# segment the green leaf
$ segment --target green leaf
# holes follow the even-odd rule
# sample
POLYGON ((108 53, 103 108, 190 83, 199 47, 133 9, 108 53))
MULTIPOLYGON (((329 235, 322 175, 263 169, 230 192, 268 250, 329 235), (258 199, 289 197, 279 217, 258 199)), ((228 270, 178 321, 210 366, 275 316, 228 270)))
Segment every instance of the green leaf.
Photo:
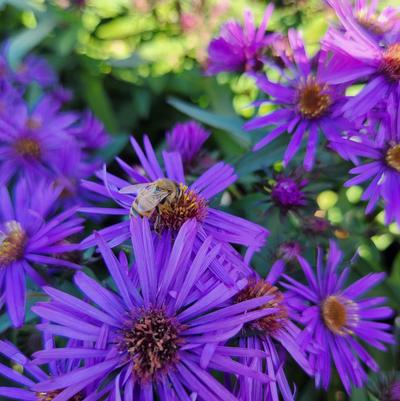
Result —
POLYGON ((121 153, 122 150, 126 145, 128 141, 129 137, 129 135, 123 134, 118 134, 120 135, 115 135, 107 146, 99 152, 99 156, 100 155, 102 160, 107 163, 113 161, 114 157, 121 153))
POLYGON ((11 68, 16 69, 20 64, 28 52, 29 52, 41 42, 55 27, 58 19, 52 14, 46 12, 39 21, 37 27, 33 29, 23 31, 11 38, 8 50, 8 60, 11 68))
POLYGON ((248 152, 240 159, 234 164, 235 170, 240 177, 246 176, 251 173, 255 171, 264 169, 271 166, 278 161, 281 160, 285 149, 287 145, 287 140, 283 135, 267 146, 256 152, 248 152))
POLYGON ((84 75, 82 81, 84 92, 83 94, 86 99, 91 109, 96 115, 97 117, 101 119, 110 133, 117 133, 117 129, 118 125, 110 100, 107 93, 104 88, 102 78, 97 76, 84 75))
POLYGON ((242 119, 236 116, 223 116, 207 110, 205 110, 176 98, 169 98, 168 103, 183 113, 199 121, 212 127, 227 131, 237 143, 247 150, 250 146, 251 142, 249 134, 242 129, 244 122, 242 119))

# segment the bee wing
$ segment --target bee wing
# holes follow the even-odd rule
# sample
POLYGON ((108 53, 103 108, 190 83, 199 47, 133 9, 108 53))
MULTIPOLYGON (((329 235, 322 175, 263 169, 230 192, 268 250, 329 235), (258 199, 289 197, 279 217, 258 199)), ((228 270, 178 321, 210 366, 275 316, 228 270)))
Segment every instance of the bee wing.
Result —
POLYGON ((119 193, 124 194, 137 194, 141 191, 147 188, 152 184, 148 183, 138 183, 140 184, 135 184, 124 187, 119 190, 119 193))
POLYGON ((147 189, 141 193, 139 200, 137 197, 134 203, 134 207, 138 213, 145 213, 150 211, 159 205, 162 200, 166 198, 169 194, 169 191, 159 190, 154 191, 153 189, 147 190, 147 189))

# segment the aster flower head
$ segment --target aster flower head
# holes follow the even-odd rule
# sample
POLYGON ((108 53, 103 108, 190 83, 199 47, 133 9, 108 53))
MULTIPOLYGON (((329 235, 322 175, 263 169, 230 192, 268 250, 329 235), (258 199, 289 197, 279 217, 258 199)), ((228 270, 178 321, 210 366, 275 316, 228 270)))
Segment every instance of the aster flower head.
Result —
MULTIPOLYGON (((395 7, 390 6, 386 7, 382 10, 378 10, 378 2, 366 0, 355 1, 353 5, 349 4, 351 8, 353 17, 360 27, 364 29, 369 34, 375 36, 380 39, 384 38, 386 36, 390 36, 399 32, 400 28, 400 24, 399 20, 400 14, 400 9, 395 7)), ((327 3, 335 9, 338 4, 337 0, 327 0, 327 3)))
POLYGON ((12 197, 5 187, 0 187, 0 307, 4 302, 7 307, 9 317, 14 326, 20 326, 24 323, 26 290, 25 288, 26 276, 30 277, 38 286, 44 285, 44 281, 35 269, 35 264, 74 268, 80 268, 75 263, 60 259, 54 256, 77 249, 76 245, 61 243, 68 237, 82 230, 81 219, 74 217, 76 210, 72 209, 67 210, 60 214, 54 214, 54 207, 61 190, 56 190, 45 181, 30 183, 24 180, 17 183, 12 197))
MULTIPOLYGON (((228 249, 230 244, 236 244, 244 246, 253 252, 261 248, 265 243, 268 231, 261 226, 211 207, 212 198, 232 184, 237 178, 232 167, 222 162, 216 164, 205 172, 191 184, 187 183, 184 176, 182 160, 179 153, 173 152, 163 152, 164 169, 160 166, 147 135, 144 139, 145 154, 134 138, 131 139, 132 145, 145 171, 144 176, 121 160, 117 160, 131 180, 141 185, 131 185, 130 182, 105 172, 102 175, 104 186, 91 182, 84 182, 85 187, 104 196, 112 198, 117 204, 119 208, 82 208, 83 212, 128 216, 135 214, 139 214, 150 221, 154 231, 160 235, 168 233, 174 236, 182 225, 188 220, 193 219, 200 223, 198 227, 199 231, 198 239, 200 243, 206 236, 210 235, 224 244, 224 248, 228 249), (149 210, 140 212, 144 207, 143 195, 147 198, 154 193, 169 193, 164 202, 159 203, 149 210)), ((99 231, 107 241, 111 240, 111 245, 115 246, 129 238, 129 219, 99 231)), ((93 235, 83 242, 83 246, 88 247, 96 243, 93 235)))
MULTIPOLYGON (((345 31, 331 28, 328 32, 322 43, 323 50, 331 54, 328 58, 324 76, 328 84, 350 84, 354 82, 368 82, 359 94, 351 98, 342 109, 344 116, 350 119, 356 119, 363 116, 381 101, 387 99, 391 94, 399 91, 400 77, 400 32, 398 20, 399 10, 393 10, 393 20, 397 20, 396 29, 390 30, 390 34, 382 35, 377 35, 365 28, 365 20, 356 17, 352 11, 350 2, 343 0, 331 0, 330 3, 337 15, 345 31)), ((387 27, 387 21, 375 22, 384 31, 387 27)), ((371 14, 367 12, 367 18, 372 18, 371 14)))
POLYGON ((261 357, 247 358, 243 361, 248 365, 256 367, 260 372, 264 372, 275 379, 263 386, 247 378, 240 379, 237 390, 238 398, 243 401, 259 400, 276 401, 282 400, 287 401, 294 401, 295 395, 285 374, 284 367, 289 354, 299 365, 306 372, 311 375, 312 371, 307 359, 306 350, 298 340, 301 331, 291 319, 290 305, 287 301, 285 293, 278 288, 278 281, 284 269, 283 261, 277 261, 272 267, 266 279, 262 279, 255 273, 249 278, 248 285, 237 294, 235 298, 237 302, 247 301, 262 296, 269 295, 273 298, 258 309, 276 309, 275 313, 247 323, 242 330, 239 342, 240 346, 250 349, 263 350, 266 354, 266 363, 264 365, 261 357))
POLYGON ((349 273, 349 268, 345 268, 342 272, 337 271, 342 257, 342 253, 335 242, 331 242, 325 265, 322 259, 322 254, 319 249, 316 273, 303 257, 299 256, 298 259, 307 281, 307 285, 302 284, 285 274, 286 283, 281 284, 299 298, 293 305, 296 309, 298 321, 306 327, 298 339, 304 343, 315 343, 316 348, 319 352, 310 354, 310 364, 315 371, 316 385, 327 389, 330 382, 333 362, 346 391, 350 393, 352 387, 362 387, 367 379, 367 374, 362 364, 375 371, 379 370, 378 366, 361 342, 384 351, 384 343, 393 343, 393 337, 388 332, 390 325, 379 321, 392 317, 392 310, 385 306, 381 306, 386 300, 382 297, 366 298, 365 293, 384 279, 385 273, 371 273, 346 287, 345 283, 349 273))
POLYGON ((87 111, 82 114, 81 120, 78 126, 74 127, 70 130, 70 134, 74 136, 78 141, 83 149, 91 150, 95 149, 99 149, 103 147, 107 144, 109 140, 109 136, 105 129, 104 125, 97 119, 91 111, 87 111))
POLYGON ((85 152, 74 143, 75 147, 71 147, 60 149, 58 153, 59 159, 51 181, 53 186, 62 188, 59 199, 59 203, 66 207, 91 205, 101 200, 99 196, 88 190, 82 184, 82 180, 87 179, 93 176, 100 166, 100 162, 95 160, 89 160, 85 152))
POLYGON ((296 210, 303 207, 307 204, 307 197, 308 195, 305 188, 308 184, 308 180, 304 178, 302 172, 299 170, 292 173, 280 173, 275 176, 273 180, 270 181, 266 187, 272 201, 281 211, 286 212, 296 210))
MULTIPOLYGON (((88 395, 85 389, 72 396, 67 392, 61 393, 61 391, 43 392, 38 392, 33 389, 34 385, 43 381, 47 380, 51 377, 56 377, 74 371, 79 365, 79 359, 73 360, 65 360, 55 364, 48 364, 48 369, 49 373, 35 365, 32 360, 27 357, 13 344, 7 341, 0 340, 0 354, 7 359, 12 367, 17 366, 21 368, 22 372, 8 366, 0 363, 0 375, 12 382, 12 385, 5 387, 0 387, 0 396, 19 401, 52 401, 58 395, 64 396, 67 401, 82 401, 88 395)), ((45 336, 44 341, 44 348, 49 350, 54 348, 53 340, 50 336, 45 336)), ((72 340, 68 342, 67 346, 77 349, 83 345, 81 341, 72 340)))
POLYGON ((18 67, 14 73, 15 79, 19 84, 27 85, 32 82, 36 82, 43 87, 48 87, 57 84, 57 78, 55 72, 45 59, 32 54, 33 55, 28 55, 18 67))
POLYGON ((243 26, 235 21, 226 22, 221 29, 220 36, 211 41, 208 48, 208 66, 207 70, 208 74, 216 74, 223 71, 232 72, 248 72, 258 70, 262 67, 263 63, 262 59, 263 53, 272 40, 273 36, 267 36, 265 32, 269 20, 273 11, 273 6, 271 2, 266 9, 260 26, 257 28, 254 22, 253 16, 248 10, 244 16, 244 22, 243 26))
MULTIPOLYGON (((190 393, 197 393, 200 400, 237 400, 234 396, 209 373, 210 369, 254 378, 264 383, 270 380, 268 376, 235 361, 231 357, 241 355, 255 356, 264 354, 259 352, 221 345, 241 330, 246 322, 277 312, 273 307, 270 311, 256 309, 270 300, 271 296, 262 296, 250 301, 232 304, 233 297, 246 283, 238 282, 236 286, 229 288, 220 282, 212 291, 204 293, 198 291, 198 281, 218 254, 220 246, 214 247, 210 238, 205 241, 197 253, 193 247, 196 235, 196 220, 188 221, 182 226, 174 243, 169 238, 160 242, 154 241, 148 219, 131 219, 132 245, 135 257, 135 266, 128 274, 128 264, 126 256, 122 254, 117 258, 102 238, 97 236, 98 245, 114 284, 115 291, 108 290, 92 278, 81 272, 75 274, 75 283, 85 296, 85 301, 53 288, 46 288, 51 302, 38 304, 32 309, 47 322, 38 327, 49 334, 54 334, 91 343, 98 342, 102 346, 83 349, 60 349, 39 351, 35 355, 37 364, 75 356, 79 353, 81 359, 87 361, 99 358, 91 365, 60 377, 53 377, 34 387, 38 391, 56 391, 61 389, 78 391, 84 386, 99 380, 99 388, 109 388, 109 394, 106 400, 134 399, 153 400, 153 393, 167 401, 183 400, 190 401, 190 393)), ((62 401, 66 399, 56 397, 53 401, 62 401)))
POLYGON ((352 129, 352 125, 342 117, 337 115, 344 103, 343 87, 339 86, 329 86, 321 77, 321 67, 324 56, 320 55, 318 66, 314 68, 314 60, 307 57, 303 41, 300 34, 294 30, 290 30, 288 36, 289 41, 293 54, 293 60, 289 59, 285 54, 281 52, 281 59, 285 62, 286 70, 279 71, 285 78, 280 82, 272 82, 268 77, 258 73, 254 75, 258 87, 271 98, 264 102, 277 106, 276 110, 262 116, 256 117, 245 124, 245 129, 252 130, 270 126, 274 127, 269 133, 254 146, 253 150, 256 151, 264 147, 277 138, 284 134, 290 135, 290 141, 283 157, 284 165, 287 165, 299 150, 302 142, 306 142, 306 150, 304 160, 304 168, 308 171, 312 169, 314 165, 320 131, 329 138, 336 136, 345 131, 352 129))
POLYGON ((59 111, 59 104, 55 104, 50 96, 45 96, 38 103, 31 112, 24 100, 20 99, 14 105, 13 112, 0 117, 0 183, 6 184, 13 178, 22 176, 32 180, 44 177, 49 177, 53 174, 59 160, 59 151, 64 148, 73 145, 74 140, 68 133, 68 128, 76 121, 75 113, 63 113, 59 111))
POLYGON ((190 121, 188 122, 176 124, 171 131, 166 133, 167 147, 168 151, 181 153, 182 162, 186 165, 191 165, 198 157, 204 143, 211 134, 195 121, 190 121))
POLYGON ((400 103, 400 96, 392 96, 388 99, 387 110, 387 119, 382 125, 382 133, 374 137, 366 135, 360 135, 355 138, 334 141, 331 145, 332 149, 340 148, 341 151, 345 148, 349 158, 354 161, 358 165, 349 172, 355 176, 346 182, 346 186, 358 185, 365 182, 369 182, 367 189, 364 191, 361 200, 369 200, 366 209, 366 213, 372 212, 376 206, 379 200, 383 200, 385 211, 385 223, 397 222, 400 227, 400 113, 399 109, 400 103))

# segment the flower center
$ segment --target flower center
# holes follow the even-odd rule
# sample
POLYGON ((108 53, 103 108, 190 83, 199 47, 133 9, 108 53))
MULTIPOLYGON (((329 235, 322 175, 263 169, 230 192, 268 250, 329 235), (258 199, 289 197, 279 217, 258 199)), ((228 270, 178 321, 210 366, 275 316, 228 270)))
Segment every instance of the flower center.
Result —
POLYGON ((356 18, 360 25, 369 31, 377 35, 382 35, 390 29, 391 28, 387 25, 382 24, 384 23, 380 23, 375 15, 368 15, 368 13, 366 10, 362 10, 357 13, 356 18))
POLYGON ((160 309, 152 309, 145 312, 138 318, 126 322, 125 327, 122 331, 122 339, 120 343, 120 348, 128 353, 133 363, 133 368, 135 375, 141 380, 145 382, 154 378, 156 374, 164 372, 179 360, 178 351, 182 342, 180 335, 182 327, 175 319, 167 316, 164 310, 160 309))
MULTIPOLYGON (((55 397, 61 393, 61 390, 57 390, 59 391, 43 392, 36 393, 36 397, 37 401, 52 401, 55 397)), ((68 400, 69 401, 81 401, 84 399, 84 395, 81 393, 79 393, 77 394, 68 400)))
POLYGON ((321 117, 328 109, 332 103, 331 96, 325 91, 328 89, 327 85, 322 85, 317 82, 314 77, 309 77, 305 83, 300 87, 298 95, 298 105, 300 113, 306 118, 313 119, 321 117))
POLYGON ((278 308, 277 312, 250 323, 253 328, 267 334, 273 334, 277 331, 285 326, 288 318, 288 312, 287 308, 284 304, 284 295, 278 290, 279 289, 268 282, 262 279, 257 280, 250 280, 248 285, 237 294, 235 301, 237 303, 268 295, 273 296, 273 298, 258 309, 278 308))
POLYGON ((288 208, 301 206, 305 204, 305 197, 299 186, 296 181, 290 178, 280 178, 276 183, 272 190, 271 195, 272 199, 279 205, 288 208))
POLYGON ((389 148, 386 154, 386 158, 385 158, 388 165, 399 172, 400 172, 400 144, 398 144, 394 146, 390 148, 389 148))
MULTIPOLYGON (((55 397, 56 399, 57 395, 61 393, 61 390, 56 390, 58 391, 53 391, 36 393, 36 397, 37 401, 52 401, 55 397)), ((68 401, 81 401, 85 398, 83 394, 79 393, 68 399, 68 401)))
POLYGON ((18 260, 22 258, 24 253, 26 239, 26 235, 24 231, 19 223, 15 221, 10 221, 5 224, 5 231, 0 231, 0 268, 5 267, 18 260))
POLYGON ((154 223, 154 228, 156 232, 160 233, 166 229, 170 229, 177 232, 187 220, 194 218, 199 221, 203 221, 205 219, 207 212, 207 203, 205 199, 200 196, 183 184, 179 184, 179 193, 172 202, 165 202, 158 205, 156 212, 152 216, 154 223))
POLYGON ((389 46, 385 52, 382 59, 382 67, 381 65, 382 70, 391 80, 398 81, 400 80, 400 43, 396 43, 389 46))
POLYGON ((41 155, 41 149, 39 143, 35 140, 31 138, 20 138, 15 144, 15 148, 18 154, 24 157, 31 157, 37 159, 39 159, 41 155))
POLYGON ((335 334, 341 335, 352 334, 352 329, 356 324, 358 320, 358 306, 352 301, 342 297, 333 295, 328 297, 323 301, 321 309, 324 322, 328 329, 335 334))

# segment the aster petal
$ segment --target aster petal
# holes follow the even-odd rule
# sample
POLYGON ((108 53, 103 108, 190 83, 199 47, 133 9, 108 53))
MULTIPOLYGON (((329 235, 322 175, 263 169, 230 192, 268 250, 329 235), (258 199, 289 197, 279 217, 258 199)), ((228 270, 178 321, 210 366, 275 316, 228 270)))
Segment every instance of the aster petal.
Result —
POLYGON ((209 199, 216 195, 224 190, 236 181, 237 177, 232 166, 229 165, 222 162, 219 162, 202 174, 190 187, 193 190, 201 195, 206 199, 209 199))
POLYGON ((343 291, 343 295, 349 299, 353 299, 357 298, 367 291, 381 282, 386 277, 386 273, 370 273, 363 277, 352 284, 343 291))
POLYGON ((19 327, 23 325, 25 314, 26 292, 25 276, 24 271, 23 265, 19 262, 15 262, 14 264, 8 267, 5 278, 6 284, 6 293, 5 291, 7 309, 10 319, 15 327, 19 327))
POLYGON ((254 152, 259 150, 264 147, 284 133, 288 128, 288 124, 282 124, 284 125, 279 126, 270 132, 262 139, 257 143, 254 145, 253 150, 254 152))
POLYGON ((163 151, 163 155, 164 163, 168 178, 178 183, 184 183, 185 181, 183 165, 180 153, 176 152, 169 152, 163 151))
POLYGON ((19 401, 25 400, 28 401, 35 401, 37 400, 36 395, 35 393, 27 390, 15 388, 4 387, 0 387, 0 396, 2 396, 19 401))
POLYGON ((302 121, 297 127, 295 131, 292 135, 292 137, 287 148, 283 157, 283 161, 285 165, 287 165, 297 152, 300 146, 305 133, 307 128, 308 128, 308 124, 302 121))
POLYGON ((90 380, 93 382, 97 380, 98 378, 103 377, 110 371, 118 364, 118 358, 114 358, 87 368, 80 368, 61 376, 57 377, 53 377, 46 381, 44 381, 31 387, 36 391, 52 391, 74 385, 78 385, 84 381, 90 380))

